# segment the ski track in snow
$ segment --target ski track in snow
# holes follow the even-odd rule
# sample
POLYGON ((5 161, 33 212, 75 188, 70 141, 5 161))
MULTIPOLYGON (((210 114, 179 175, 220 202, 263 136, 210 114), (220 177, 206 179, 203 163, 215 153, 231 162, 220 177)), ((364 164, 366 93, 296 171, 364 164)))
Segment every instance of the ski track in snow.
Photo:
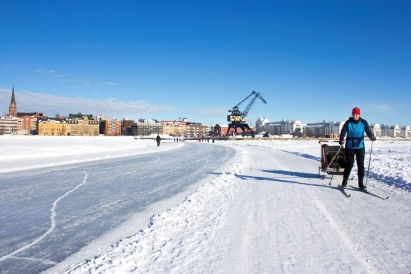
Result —
MULTIPOLYGON (((359 250, 357 250, 353 244, 351 236, 347 234, 340 224, 338 224, 334 218, 333 218, 331 213, 325 208, 323 204, 318 201, 317 201, 316 205, 317 207, 328 221, 336 232, 340 235, 344 244, 351 252, 355 257, 360 258, 361 258, 362 254, 359 250)), ((377 271, 371 268, 371 266, 367 265, 363 262, 361 262, 363 269, 368 269, 372 273, 378 273, 377 271)))
POLYGON ((56 216, 56 212, 55 210, 57 206, 57 205, 60 201, 71 193, 75 191, 87 182, 87 178, 88 176, 86 172, 82 172, 85 174, 83 181, 74 188, 63 195, 61 196, 53 202, 53 205, 51 209, 50 208, 51 213, 50 220, 50 227, 43 235, 36 239, 32 242, 31 243, 20 248, 11 253, 0 258, 0 261, 7 260, 5 259, 11 258, 15 258, 32 260, 41 261, 46 264, 56 264, 56 262, 54 262, 47 260, 38 259, 30 258, 19 257, 13 256, 33 246, 41 241, 54 230, 56 226, 56 222, 55 220, 56 216))
POLYGON ((231 203, 232 197, 239 188, 231 183, 233 177, 241 172, 245 156, 244 152, 240 151, 236 160, 229 165, 224 171, 213 180, 199 188, 194 194, 190 195, 180 204, 169 209, 165 212, 152 216, 146 229, 141 230, 136 234, 123 240, 108 248, 105 252, 82 264, 71 267, 66 273, 87 273, 91 272, 106 273, 128 273, 132 272, 147 273, 196 273, 196 260, 206 253, 212 254, 213 250, 207 250, 206 242, 212 240, 215 232, 224 220, 224 213, 225 205, 231 203), (114 259, 117 254, 124 254, 125 259, 120 260, 114 259), (221 205, 218 210, 208 205, 213 203, 221 205))

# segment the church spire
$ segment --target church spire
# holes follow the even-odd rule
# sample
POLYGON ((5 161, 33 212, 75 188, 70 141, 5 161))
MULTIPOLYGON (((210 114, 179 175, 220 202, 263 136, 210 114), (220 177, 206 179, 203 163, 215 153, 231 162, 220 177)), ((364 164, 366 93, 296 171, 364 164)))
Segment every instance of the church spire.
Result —
POLYGON ((14 85, 13 83, 13 85, 11 101, 9 108, 9 114, 12 116, 17 117, 17 105, 15 100, 14 85))
POLYGON ((16 104, 15 99, 14 89, 14 85, 13 83, 12 95, 11 100, 11 104, 16 104))

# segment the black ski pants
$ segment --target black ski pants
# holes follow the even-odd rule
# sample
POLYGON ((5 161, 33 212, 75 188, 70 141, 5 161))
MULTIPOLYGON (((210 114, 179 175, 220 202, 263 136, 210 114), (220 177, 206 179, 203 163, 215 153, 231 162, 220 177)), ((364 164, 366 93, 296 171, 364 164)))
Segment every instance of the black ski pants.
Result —
POLYGON ((345 148, 345 159, 346 165, 344 170, 343 181, 347 181, 350 175, 354 162, 354 158, 356 157, 357 166, 358 170, 358 183, 363 182, 364 174, 364 168, 365 152, 365 148, 357 149, 351 149, 345 148))

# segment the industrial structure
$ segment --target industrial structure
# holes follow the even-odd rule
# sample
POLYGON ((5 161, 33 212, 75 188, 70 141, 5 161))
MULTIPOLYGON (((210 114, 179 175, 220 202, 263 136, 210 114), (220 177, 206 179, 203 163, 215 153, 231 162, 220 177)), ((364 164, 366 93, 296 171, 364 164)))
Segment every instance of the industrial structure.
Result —
POLYGON ((227 121, 232 122, 228 125, 228 129, 226 135, 229 135, 234 133, 234 131, 236 135, 238 132, 238 128, 240 128, 243 136, 249 132, 250 133, 252 137, 254 137, 254 133, 253 131, 247 123, 245 118, 253 105, 256 99, 259 98, 263 101, 264 105, 266 103, 265 99, 261 96, 261 94, 254 91, 244 99, 230 110, 227 111, 232 113, 231 114, 227 116, 227 121), (255 96, 253 98, 247 106, 244 111, 241 112, 238 107, 245 101, 253 95, 255 96))

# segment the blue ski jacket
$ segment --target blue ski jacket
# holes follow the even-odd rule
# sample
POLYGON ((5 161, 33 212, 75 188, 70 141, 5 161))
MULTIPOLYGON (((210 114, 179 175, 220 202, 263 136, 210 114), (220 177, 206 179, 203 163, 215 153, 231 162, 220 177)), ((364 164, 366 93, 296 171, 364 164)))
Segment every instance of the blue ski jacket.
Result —
POLYGON ((364 148, 364 131, 370 139, 374 136, 372 131, 367 121, 361 118, 358 120, 354 120, 351 116, 344 124, 340 134, 340 141, 344 141, 345 135, 347 135, 346 144, 345 142, 345 147, 349 149, 360 149, 364 148))

